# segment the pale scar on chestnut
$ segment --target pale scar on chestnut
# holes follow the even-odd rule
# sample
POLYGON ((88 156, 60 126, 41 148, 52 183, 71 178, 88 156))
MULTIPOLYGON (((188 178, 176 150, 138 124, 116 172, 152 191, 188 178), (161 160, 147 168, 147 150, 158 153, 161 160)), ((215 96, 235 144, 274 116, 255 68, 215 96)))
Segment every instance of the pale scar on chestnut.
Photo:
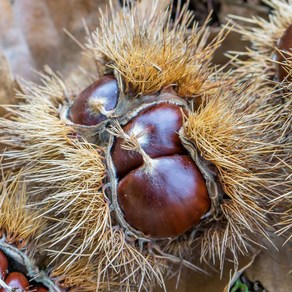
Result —
POLYGON ((111 75, 100 78, 90 85, 79 94, 75 99, 73 103, 70 108, 69 115, 70 120, 76 124, 78 124, 90 126, 95 125, 106 119, 104 111, 108 111, 114 109, 117 103, 118 97, 118 85, 116 79, 111 75))

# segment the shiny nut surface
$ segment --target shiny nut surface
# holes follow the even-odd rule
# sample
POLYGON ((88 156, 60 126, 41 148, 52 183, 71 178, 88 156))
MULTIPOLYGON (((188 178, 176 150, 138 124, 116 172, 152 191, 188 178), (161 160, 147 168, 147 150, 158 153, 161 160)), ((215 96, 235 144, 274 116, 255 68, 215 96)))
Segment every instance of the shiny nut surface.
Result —
POLYGON ((116 80, 114 76, 110 75, 101 78, 93 83, 80 93, 75 99, 69 110, 69 118, 73 123, 82 125, 91 126, 96 125, 102 121, 106 119, 106 116, 100 112, 98 105, 102 105, 105 110, 109 111, 115 108, 117 104, 118 98, 118 85, 116 80))
POLYGON ((5 254, 1 251, 0 252, 0 277, 1 279, 5 279, 6 273, 7 275, 8 264, 8 260, 5 254))
MULTIPOLYGON (((182 108, 177 105, 166 103, 161 103, 145 109, 140 112, 130 121, 123 127, 124 132, 129 135, 134 134, 138 139, 138 141, 144 151, 152 158, 186 153, 186 150, 183 146, 177 132, 182 128, 183 118, 182 108)), ((112 157, 116 170, 117 176, 120 178, 125 176, 130 171, 142 165, 143 163, 143 157, 136 151, 132 151, 124 150, 122 146, 124 142, 123 138, 118 138, 112 148, 112 157)))
POLYGON ((35 285, 31 287, 30 286, 30 291, 33 292, 48 292, 49 290, 45 287, 41 285, 35 285))
MULTIPOLYGON (((20 289, 15 291, 27 291, 29 286, 29 284, 28 280, 22 273, 16 272, 12 272, 8 274, 5 280, 5 283, 9 286, 16 289, 20 289)), ((4 291, 8 291, 5 289, 1 290, 4 291)))
POLYGON ((121 180, 118 185, 118 201, 126 220, 131 226, 147 235, 158 238, 164 238, 177 236, 182 234, 189 229, 200 222, 201 218, 210 208, 210 200, 207 191, 205 181, 201 173, 191 158, 186 155, 176 155, 172 156, 162 157, 153 159, 153 166, 150 170, 148 166, 142 166, 132 171, 121 180))

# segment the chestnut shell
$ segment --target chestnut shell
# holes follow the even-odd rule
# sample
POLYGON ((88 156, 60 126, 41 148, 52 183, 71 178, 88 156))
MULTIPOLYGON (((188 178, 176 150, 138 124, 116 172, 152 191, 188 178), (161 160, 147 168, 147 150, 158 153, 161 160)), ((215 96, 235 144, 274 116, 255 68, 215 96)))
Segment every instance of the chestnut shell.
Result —
POLYGON ((101 78, 96 81, 89 86, 78 95, 75 99, 69 110, 69 118, 73 123, 82 125, 91 126, 96 125, 105 120, 106 116, 99 112, 94 111, 91 104, 90 106, 90 101, 106 101, 104 105, 105 110, 108 111, 113 109, 116 107, 118 100, 118 93, 119 95, 118 85, 117 81, 114 76, 110 75, 101 78))
MULTIPOLYGON (((286 57, 287 59, 289 56, 286 52, 292 53, 292 23, 287 29, 280 39, 277 48, 285 52, 278 53, 280 52, 277 52, 277 58, 276 58, 278 62, 284 62, 286 57)), ((279 81, 281 82, 286 78, 288 74, 284 66, 280 64, 276 64, 277 68, 277 76, 279 81)), ((292 81, 292 77, 291 74, 288 78, 289 81, 292 81)))
POLYGON ((48 292, 49 290, 45 287, 41 285, 35 285, 33 286, 29 289, 33 292, 48 292))
POLYGON ((0 278, 3 279, 4 279, 7 273, 8 265, 8 260, 5 254, 0 250, 0 278))
MULTIPOLYGON (((5 280, 5 283, 9 286, 13 288, 17 288, 22 290, 19 291, 27 291, 29 284, 28 280, 22 273, 16 272, 12 272, 8 274, 5 280)), ((6 291, 6 289, 1 290, 4 291, 6 291)))
MULTIPOLYGON (((130 134, 133 130, 136 136, 142 135, 138 140, 143 150, 152 158, 177 154, 187 154, 186 150, 183 146, 178 134, 183 124, 183 117, 182 108, 178 105, 167 103, 161 103, 145 109, 138 113, 138 115, 127 123, 123 128, 125 133, 130 134)), ((143 164, 143 158, 138 152, 125 150, 121 147, 124 142, 123 138, 118 138, 115 142, 112 149, 112 157, 116 170, 116 175, 120 178, 124 177, 127 173, 143 164)))
POLYGON ((126 222, 137 230, 141 231, 146 235, 155 238, 166 238, 179 236, 200 222, 201 218, 210 208, 211 203, 208 194, 204 178, 192 159, 186 155, 176 155, 172 156, 162 157, 153 159, 153 166, 151 167, 144 165, 132 171, 121 180, 118 185, 118 201, 125 218, 126 222))

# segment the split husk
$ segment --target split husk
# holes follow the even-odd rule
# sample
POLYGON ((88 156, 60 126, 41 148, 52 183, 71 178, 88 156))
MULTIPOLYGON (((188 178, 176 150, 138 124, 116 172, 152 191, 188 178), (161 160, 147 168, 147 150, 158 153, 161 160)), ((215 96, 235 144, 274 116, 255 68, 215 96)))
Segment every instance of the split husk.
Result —
POLYGON ((277 234, 286 236, 288 242, 291 238, 291 216, 292 204, 290 192, 291 180, 291 157, 291 102, 292 86, 291 82, 292 70, 292 54, 290 49, 282 50, 279 47, 280 41, 284 34, 292 24, 292 0, 266 0, 265 2, 272 10, 268 20, 256 17, 250 18, 245 18, 238 16, 233 16, 233 30, 241 34, 243 38, 251 42, 251 47, 244 52, 230 52, 229 56, 233 59, 234 63, 235 69, 233 74, 240 74, 243 80, 247 80, 251 78, 256 78, 260 87, 265 87, 269 88, 265 98, 271 103, 281 104, 282 112, 281 124, 279 126, 280 131, 286 140, 285 159, 281 175, 286 182, 286 186, 282 188, 280 195, 270 199, 270 204, 275 212, 274 216, 279 216, 275 224, 277 230, 277 234), (284 79, 280 81, 279 67, 283 70, 284 79), (240 60, 243 55, 247 59, 244 61, 240 60), (238 23, 240 20, 244 25, 238 23), (279 60, 279 55, 282 60, 279 60))
POLYGON ((88 127, 74 124, 67 119, 67 112, 77 91, 50 70, 43 77, 43 85, 38 86, 28 83, 24 94, 18 96, 23 100, 18 106, 8 108, 11 114, 10 118, 0 119, 0 135, 7 148, 3 165, 5 171, 21 169, 33 206, 39 209, 47 219, 47 226, 40 236, 47 239, 39 244, 51 257, 52 277, 65 287, 80 286, 89 289, 127 291, 149 289, 157 284, 164 288, 164 278, 183 266, 201 271, 194 258, 211 265, 219 260, 222 271, 225 260, 232 260, 236 266, 238 254, 247 254, 255 246, 260 246, 262 237, 269 237, 268 232, 273 232, 270 222, 274 222, 277 218, 271 202, 288 190, 287 174, 288 124, 288 104, 272 101, 267 86, 258 86, 257 77, 248 85, 227 72, 224 76, 213 68, 211 62, 212 54, 222 41, 223 31, 212 44, 206 45, 208 29, 194 27, 186 38, 187 26, 192 16, 183 8, 174 24, 170 20, 170 13, 157 9, 158 1, 154 1, 152 9, 144 14, 134 8, 130 11, 125 9, 118 15, 114 14, 110 25, 106 16, 101 18, 101 28, 89 38, 88 49, 105 68, 107 73, 114 73, 119 83, 120 99, 115 114, 98 126, 88 127), (111 119, 123 126, 144 107, 145 95, 149 106, 154 103, 172 100, 173 96, 162 92, 171 85, 180 97, 174 99, 190 112, 180 133, 183 141, 203 173, 209 185, 209 194, 212 200, 212 211, 200 225, 178 238, 166 240, 154 240, 128 232, 128 226, 118 224, 115 219, 115 206, 112 202, 112 187, 116 180, 110 166, 107 144, 110 135, 107 130, 111 119), (108 185, 108 170, 112 175, 108 185), (66 280, 62 278, 64 274, 72 278, 66 280))
POLYGON ((292 23, 292 0, 264 0, 263 2, 269 6, 272 10, 268 20, 266 20, 261 17, 254 17, 250 18, 234 15, 230 16, 233 20, 231 29, 241 35, 243 39, 248 41, 252 44, 246 51, 236 52, 229 51, 228 55, 233 59, 236 69, 235 74, 242 74, 242 77, 246 80, 253 78, 259 78, 257 82, 263 82, 265 85, 274 87, 275 83, 274 82, 277 71, 276 64, 280 63, 276 59, 276 53, 283 53, 277 47, 280 39, 286 30, 292 23), (266 80, 270 80, 270 83, 265 83, 266 80))
MULTIPOLYGON (((33 210, 27 206, 27 202, 26 189, 25 185, 20 182, 20 177, 16 180, 10 181, 8 176, 2 179, 0 186, 0 230, 1 234, 0 243, 0 250, 8 257, 10 266, 13 266, 14 270, 21 272, 36 283, 40 283, 45 286, 51 291, 57 292, 61 291, 57 285, 49 278, 47 271, 41 268, 43 265, 40 252, 37 247, 37 238, 46 227, 46 220, 39 217, 39 211, 33 210)), ((0 287, 10 288, 4 282, 0 278, 0 287)))

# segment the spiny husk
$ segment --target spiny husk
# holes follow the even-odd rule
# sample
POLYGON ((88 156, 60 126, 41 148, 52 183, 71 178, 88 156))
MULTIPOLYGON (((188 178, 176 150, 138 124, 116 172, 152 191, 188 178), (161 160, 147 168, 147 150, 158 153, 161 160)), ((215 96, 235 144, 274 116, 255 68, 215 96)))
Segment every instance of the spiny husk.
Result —
MULTIPOLYGON (((29 198, 26 187, 26 184, 21 181, 23 173, 21 171, 13 177, 11 173, 2 174, 2 180, 0 184, 0 229, 1 233, 0 244, 0 249, 9 259, 9 263, 15 268, 35 282, 43 284, 51 291, 59 292, 60 290, 51 280, 45 271, 40 269, 39 265, 43 266, 43 261, 46 255, 39 249, 38 242, 39 244, 38 236, 42 233, 45 228, 47 223, 46 219, 40 216, 40 211, 29 205, 29 198)), ((9 289, 10 287, 8 286, 1 280, 0 286, 9 289)))
POLYGON ((287 210, 283 213, 281 213, 281 218, 280 216, 281 221, 276 223, 276 225, 275 225, 277 229, 276 233, 280 236, 285 236, 287 239, 285 243, 287 242, 291 242, 292 238, 292 203, 291 192, 288 196, 288 193, 287 196, 284 202, 287 210), (289 196, 290 198, 287 197, 289 196), (288 204, 288 209, 287 207, 288 204))
MULTIPOLYGON (((60 108, 69 103, 72 90, 68 88, 58 76, 50 72, 51 77, 44 76, 44 86, 28 85, 25 95, 21 95, 24 102, 14 108, 10 108, 11 118, 1 120, 0 130, 3 141, 10 146, 5 155, 5 168, 15 168, 24 167, 24 178, 29 184, 29 193, 34 199, 36 206, 41 206, 48 221, 48 227, 40 237, 47 238, 40 246, 52 255, 52 266, 57 266, 54 271, 55 275, 62 274, 62 268, 66 273, 72 280, 70 267, 80 263, 81 268, 87 262, 95 267, 97 282, 97 289, 103 289, 106 282, 109 289, 116 289, 116 282, 124 290, 147 289, 157 283, 164 287, 163 271, 168 267, 167 262, 181 263, 195 269, 196 267, 174 255, 168 255, 157 247, 152 251, 147 244, 129 240, 123 230, 111 222, 111 210, 108 200, 105 195, 103 181, 105 174, 105 168, 103 162, 103 149, 87 142, 70 125, 66 125, 59 117, 60 113, 60 108), (79 258, 85 258, 81 263, 79 258)), ((219 45, 219 38, 217 43, 207 49, 202 49, 203 44, 199 39, 205 40, 207 36, 202 28, 193 41, 190 36, 190 50, 186 42, 183 47, 185 51, 170 56, 177 62, 179 57, 188 56, 182 63, 189 61, 196 48, 200 54, 195 65, 189 68, 185 63, 182 68, 187 72, 192 71, 189 75, 180 75, 181 80, 176 76, 174 81, 181 82, 185 77, 192 78, 196 74, 201 77, 206 73, 196 70, 200 67, 207 69, 206 61, 215 47, 219 45), (191 54, 186 54, 189 49, 191 54)), ((168 28, 169 37, 165 36, 166 47, 169 51, 172 46, 170 40, 174 41, 175 33, 182 38, 185 28, 184 24, 179 28, 178 24, 176 32, 168 28)), ((172 85, 173 81, 168 77, 146 91, 133 88, 138 93, 147 93, 161 89, 164 85, 172 85)), ((147 25, 140 27, 138 22, 133 31, 146 33, 147 25)), ((137 70, 141 78, 148 69, 144 67, 137 70)), ((155 40, 156 28, 150 31, 150 40, 155 40)), ((76 278, 74 284, 83 283, 83 278, 76 278)), ((156 46, 163 40, 162 35, 156 41, 156 46)), ((156 22, 148 21, 151 26, 160 21, 158 16, 156 22)), ((123 82, 127 85, 126 76, 122 74, 123 82)), ((177 71, 171 65, 167 70, 177 71)), ((72 284, 68 279, 64 286, 72 284)), ((193 84, 185 84, 181 88, 187 87, 193 84)), ((151 58, 158 53, 154 50, 151 58)), ((160 24, 160 34, 162 30, 162 24, 160 24)), ((205 82, 204 90, 208 89, 205 82)), ((152 42, 148 41, 148 48, 152 42)), ((91 286, 91 279, 87 285, 91 286)), ((141 42, 145 39, 143 35, 141 42)))
MULTIPOLYGON (((142 252, 136 242, 127 242, 125 232, 111 222, 111 211, 109 202, 104 193, 105 166, 103 162, 103 149, 84 141, 71 127, 64 124, 59 117, 60 107, 67 102, 64 92, 68 91, 61 80, 54 74, 50 77, 44 77, 44 86, 29 85, 26 89, 26 94, 21 96, 26 102, 9 108, 11 115, 10 119, 1 119, 0 131, 2 140, 8 145, 7 151, 2 155, 6 158, 3 167, 7 170, 11 168, 17 169, 23 167, 23 180, 28 183, 27 193, 32 197, 35 207, 40 207, 43 213, 35 218, 46 216, 49 225, 39 236, 41 240, 40 247, 48 252, 52 257, 50 266, 55 267, 54 275, 59 275, 64 270, 68 276, 64 284, 75 283, 83 283, 85 274, 80 274, 80 278, 74 279, 75 272, 70 268, 80 264, 80 269, 86 269, 86 263, 95 267, 95 276, 97 288, 102 289, 107 282, 112 290, 118 283, 125 290, 134 290, 151 286, 158 282, 163 287, 162 271, 165 265, 165 259, 160 259, 148 252, 142 252)), ((83 287, 91 286, 93 281, 89 280, 83 287)))
POLYGON ((291 83, 292 77, 292 52, 286 52, 284 58, 284 60, 281 64, 286 73, 286 76, 284 80, 279 84, 279 88, 280 88, 287 94, 291 93, 289 97, 288 95, 288 99, 291 99, 292 93, 292 81, 291 83))
POLYGON ((251 42, 251 48, 249 48, 244 52, 228 52, 234 61, 234 63, 237 68, 236 75, 240 72, 244 74, 245 79, 261 77, 257 81, 263 80, 274 79, 276 72, 276 66, 275 55, 277 51, 276 47, 279 40, 287 29, 292 23, 292 0, 265 0, 263 1, 273 9, 268 20, 258 17, 247 18, 233 15, 231 16, 234 20, 241 21, 247 25, 241 25, 233 21, 233 28, 230 28, 242 35, 243 39, 251 42))
POLYGON ((21 176, 21 171, 19 176, 18 174, 17 178, 11 181, 8 175, 3 176, 2 180, 0 183, 0 228, 1 236, 5 238, 5 242, 14 246, 20 249, 25 248, 29 248, 28 252, 33 253, 35 247, 32 243, 44 229, 46 225, 46 220, 39 217, 40 213, 39 211, 28 206, 28 201, 26 185, 20 182, 21 176))
MULTIPOLYGON (((88 246, 92 245, 92 238, 97 233, 101 233, 107 224, 105 215, 107 208, 104 198, 100 189, 105 170, 101 154, 102 150, 97 147, 78 139, 76 132, 71 128, 66 126, 58 117, 61 104, 66 102, 66 98, 69 94, 66 87, 59 77, 49 70, 53 75, 49 77, 44 76, 44 86, 33 86, 29 84, 26 88, 27 95, 20 95, 26 102, 14 107, 9 108, 11 119, 2 119, 0 128, 2 140, 11 147, 2 155, 6 158, 3 164, 4 169, 12 168, 17 169, 23 166, 23 180, 28 183, 27 193, 32 198, 34 207, 42 207, 41 212, 32 215, 34 219, 39 220, 45 216, 48 222, 47 229, 40 229, 38 235, 40 239, 39 248, 50 250, 62 242, 63 246, 57 251, 60 255, 70 246, 75 237, 81 238, 78 249, 74 251, 80 255, 88 246)), ((80 273, 80 278, 76 278, 74 283, 81 283, 86 275, 80 273)), ((72 283, 69 272, 64 281, 72 283)), ((10 216, 11 220, 15 220, 15 216, 10 216)))
POLYGON ((62 263, 66 262, 68 258, 68 255, 62 255, 59 259, 57 263, 53 266, 50 272, 50 276, 60 287, 65 288, 73 288, 74 291, 97 291, 97 283, 95 279, 96 273, 93 268, 88 262, 87 258, 82 258, 76 261, 69 266, 67 265, 63 265, 62 263))
MULTIPOLYGON (((292 237, 292 194, 291 188, 282 193, 281 196, 273 198, 271 201, 273 208, 278 214, 278 218, 275 223, 275 226, 277 230, 276 233, 280 236, 284 236, 287 238, 287 242, 291 241, 292 237)), ((279 84, 279 93, 281 96, 283 104, 286 104, 286 114, 287 118, 283 125, 287 130, 282 134, 287 137, 291 143, 292 123, 292 114, 291 116, 292 108, 292 82, 287 79, 287 80, 279 84)), ((286 174, 286 180, 287 182, 291 181, 292 163, 291 146, 286 149, 287 155, 287 160, 282 162, 286 164, 282 171, 286 174)), ((286 67, 289 77, 292 73, 292 60, 289 60, 286 64, 286 67)))
MULTIPOLYGON (((123 229, 116 226, 107 232, 107 236, 105 240, 107 244, 103 249, 96 260, 96 269, 98 273, 98 279, 99 283, 106 283, 111 279, 116 281, 120 286, 120 290, 125 291, 132 291, 148 289, 158 283, 160 286, 164 287, 164 277, 163 272, 167 266, 166 259, 161 259, 153 253, 149 252, 143 245, 139 246, 137 242, 129 241, 123 229)), ((111 287, 111 289, 115 290, 115 286, 111 287)))
POLYGON ((233 260, 237 261, 238 253, 246 254, 253 242, 261 241, 262 236, 268 237, 268 231, 272 231, 270 219, 275 217, 275 212, 272 208, 271 201, 286 193, 291 187, 291 180, 288 175, 289 155, 291 144, 288 139, 291 128, 291 101, 282 102, 282 93, 278 96, 272 94, 265 86, 259 87, 257 80, 250 84, 236 84, 235 90, 224 88, 214 98, 206 100, 197 111, 190 115, 184 127, 184 133, 187 138, 192 141, 203 157, 214 164, 218 171, 218 179, 226 195, 220 205, 221 213, 216 223, 211 222, 196 240, 201 248, 201 254, 202 260, 210 261, 219 256, 221 267, 225 259, 226 251, 230 250, 233 255, 233 260))
POLYGON ((170 9, 165 12, 159 5, 159 1, 153 0, 149 8, 142 11, 136 7, 132 7, 131 12, 125 8, 119 13, 115 13, 112 8, 111 13, 105 14, 101 17, 101 25, 92 36, 92 40, 88 43, 88 47, 93 51, 96 58, 108 67, 117 70, 123 78, 125 92, 136 96, 142 94, 146 95, 158 92, 164 87, 172 85, 176 87, 180 96, 191 97, 206 92, 210 92, 219 85, 212 79, 213 69, 210 64, 214 52, 220 45, 224 36, 223 29, 211 43, 206 43, 209 32, 207 22, 200 28, 195 24, 190 30, 186 29, 194 17, 187 9, 187 5, 177 12, 177 17, 173 24, 170 18, 170 9), (111 23, 109 19, 115 19, 111 23))
POLYGON ((102 291, 106 290, 115 291, 118 289, 122 291, 136 291, 144 288, 148 289, 157 283, 164 288, 164 277, 163 273, 167 266, 166 259, 161 259, 153 254, 148 252, 141 246, 139 247, 137 242, 129 242, 124 231, 117 226, 109 226, 104 233, 102 238, 97 237, 91 250, 87 248, 86 253, 76 255, 76 250, 78 250, 79 244, 78 239, 71 243, 70 247, 66 248, 64 254, 58 254, 61 252, 57 249, 48 251, 53 257, 57 254, 58 256, 53 264, 54 268, 51 275, 62 287, 81 287, 83 291, 94 291, 92 290, 102 291), (65 279, 62 278, 66 275, 65 279))
POLYGON ((218 81, 212 82, 208 63, 211 53, 220 42, 204 48, 205 29, 193 31, 194 35, 183 37, 189 17, 186 12, 182 25, 176 24, 172 29, 167 19, 169 14, 156 16, 154 7, 151 13, 147 13, 143 21, 139 20, 134 8, 131 13, 113 17, 115 24, 109 24, 104 16, 101 34, 96 33, 92 47, 98 58, 120 73, 127 92, 136 94, 155 92, 174 83, 182 96, 192 96, 204 92, 205 104, 187 120, 184 136, 194 143, 204 158, 211 161, 219 170, 219 177, 229 198, 224 200, 220 208, 221 216, 192 235, 187 234, 177 242, 144 242, 132 240, 111 218, 111 204, 106 195, 104 149, 88 142, 70 125, 66 125, 60 118, 61 107, 70 103, 71 91, 58 76, 44 77, 44 86, 29 85, 22 97, 25 102, 10 108, 11 118, 0 120, 0 136, 8 146, 5 156, 4 169, 23 167, 25 181, 29 183, 27 192, 34 198, 35 206, 41 207, 48 221, 48 228, 39 237, 49 239, 42 242, 42 246, 52 257, 53 274, 58 279, 63 272, 71 276, 66 280, 59 279, 65 285, 80 285, 92 288, 94 279, 98 290, 107 289, 128 291, 148 289, 157 283, 164 287, 164 271, 169 269, 169 262, 197 269, 183 258, 190 247, 196 248, 198 243, 202 252, 202 260, 219 255, 222 264, 226 249, 230 248, 236 260, 238 251, 244 253, 253 239, 248 233, 265 233, 269 208, 267 201, 273 200, 276 187, 282 184, 283 178, 277 172, 282 168, 281 159, 285 160, 281 146, 284 142, 279 119, 284 118, 282 106, 270 104, 262 97, 264 93, 252 94, 253 90, 237 87, 233 92, 229 87, 218 91, 218 81), (86 272, 89 276, 88 284, 83 283, 86 272), (217 89, 210 91, 209 82, 217 89), (81 279, 76 275, 84 271, 81 279), (212 91, 215 98, 210 98, 212 91), (95 275, 90 274, 93 268, 95 275))

